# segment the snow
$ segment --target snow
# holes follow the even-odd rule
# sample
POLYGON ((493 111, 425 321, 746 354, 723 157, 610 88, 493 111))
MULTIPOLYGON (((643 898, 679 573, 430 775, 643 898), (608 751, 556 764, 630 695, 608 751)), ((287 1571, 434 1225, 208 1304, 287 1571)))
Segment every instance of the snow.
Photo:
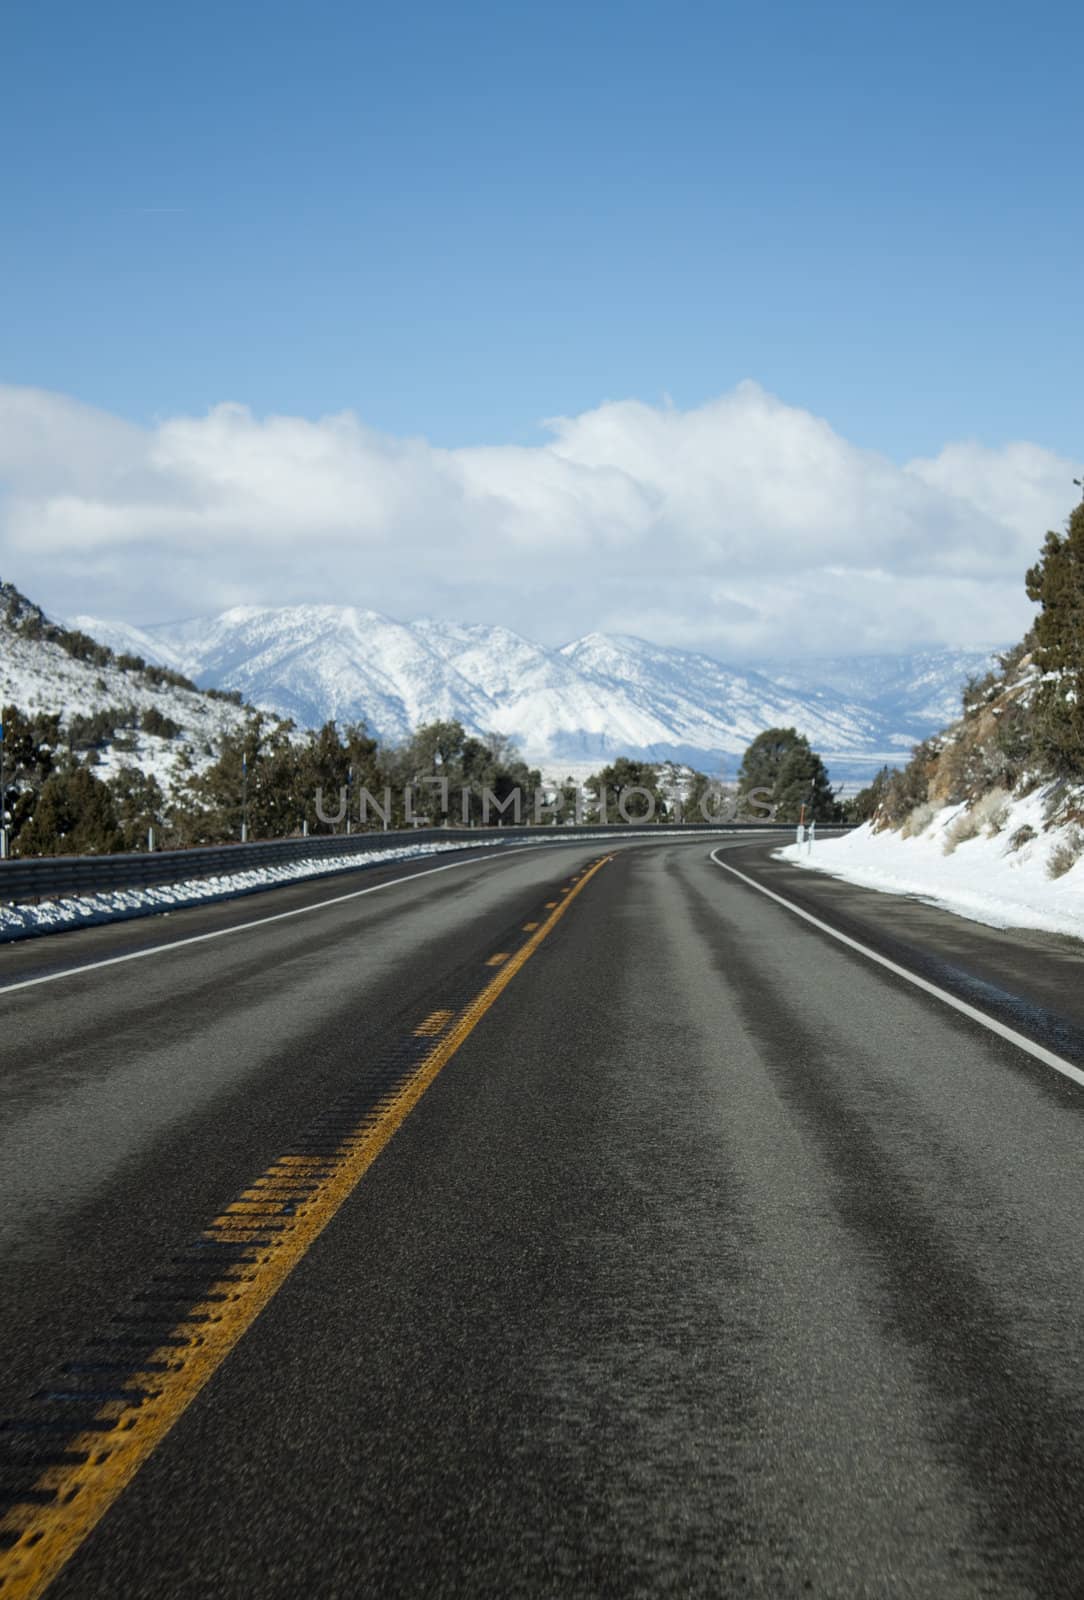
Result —
MULTIPOLYGON (((193 878, 142 888, 119 889, 21 905, 0 905, 0 943, 35 935, 149 915, 245 895, 308 878, 329 876, 366 867, 479 848, 479 841, 465 840, 458 842, 430 842, 358 851, 330 858, 325 856, 298 859, 287 863, 251 868, 207 878, 193 878)), ((549 847, 571 842, 556 829, 553 840, 521 837, 483 841, 485 849, 549 847)), ((673 831, 654 827, 640 830, 631 828, 621 837, 662 837, 673 831)), ((576 833, 576 844, 601 840, 611 842, 614 835, 576 833)))
POLYGON ((1084 938, 1084 855, 1060 878, 1051 879, 1046 871, 1050 855, 1066 839, 1066 829, 1043 830, 1044 789, 1037 789, 1028 796, 1009 801, 1003 824, 993 836, 986 825, 976 838, 961 841, 946 855, 947 834, 967 812, 967 806, 948 806, 936 812, 924 831, 909 839, 892 830, 874 832, 869 823, 842 837, 817 840, 810 851, 794 843, 773 854, 805 870, 818 871, 875 890, 918 897, 924 901, 993 927, 1038 929, 1084 938), (1038 836, 1014 851, 1009 844, 1015 832, 1027 825, 1038 836))
POLYGON ((104 780, 123 765, 135 766, 156 777, 166 791, 178 758, 187 753, 197 771, 214 760, 213 750, 225 733, 244 724, 246 714, 238 707, 191 690, 147 684, 137 672, 125 672, 114 664, 101 666, 74 658, 53 642, 29 639, 5 629, 0 637, 0 704, 14 704, 23 711, 59 714, 64 724, 74 715, 131 706, 140 714, 152 708, 173 720, 182 730, 174 740, 126 729, 134 748, 126 752, 110 743, 94 771, 104 780))
POLYGON ((934 732, 958 709, 960 688, 968 675, 989 665, 986 652, 942 651, 916 655, 732 666, 696 652, 656 646, 631 636, 593 633, 553 650, 502 627, 423 618, 407 623, 361 607, 324 604, 278 608, 236 607, 219 615, 140 628, 81 616, 70 621, 96 638, 173 666, 202 683, 241 691, 245 699, 312 727, 328 719, 363 720, 384 741, 402 740, 424 721, 457 719, 476 737, 494 731, 513 737, 533 765, 589 764, 591 770, 619 755, 686 761, 713 772, 722 761, 734 769, 752 738, 769 726, 796 726, 824 756, 834 780, 871 776, 881 764, 898 762, 912 744, 934 732))

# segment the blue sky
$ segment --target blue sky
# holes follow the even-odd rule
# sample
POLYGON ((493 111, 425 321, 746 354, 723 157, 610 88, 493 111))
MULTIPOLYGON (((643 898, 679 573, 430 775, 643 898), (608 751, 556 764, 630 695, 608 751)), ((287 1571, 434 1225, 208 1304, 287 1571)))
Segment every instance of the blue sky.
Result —
POLYGON ((550 644, 596 628, 704 649, 723 658, 1007 642, 1030 620, 1022 579, 1048 528, 1064 520, 1084 458, 1080 403, 1082 234, 1080 91, 1084 8, 1062 4, 703 3, 374 5, 324 0, 166 4, 18 2, 5 15, 0 108, 6 163, 0 279, 0 570, 52 610, 147 622, 253 603, 345 601, 394 613, 506 623, 550 644))
POLYGON ((1082 233, 1080 105, 1081 7, 1055 4, 454 4, 76 4, 42 0, 7 12, 2 89, 5 162, 2 379, 60 391, 131 420, 202 411, 223 400, 312 417, 350 407, 375 428, 452 445, 535 441, 539 419, 629 397, 693 407, 747 378, 827 419, 849 439, 903 461, 959 438, 1035 440, 1068 456, 1079 456, 1082 233))

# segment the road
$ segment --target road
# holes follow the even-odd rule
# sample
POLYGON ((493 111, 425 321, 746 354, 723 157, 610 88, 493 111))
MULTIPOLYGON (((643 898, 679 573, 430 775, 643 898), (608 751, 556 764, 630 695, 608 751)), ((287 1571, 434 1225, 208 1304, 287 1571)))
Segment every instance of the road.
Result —
POLYGON ((357 873, 160 919, 38 939, 0 952, 0 1270, 2 1277, 0 1600, 322 1596, 1081 1596, 1084 1592, 1084 1371, 1082 1084, 902 975, 911 973, 1070 1064, 1084 1064, 1082 947, 1062 938, 990 930, 922 905, 798 872, 771 858, 771 842, 692 840, 578 844, 357 873))

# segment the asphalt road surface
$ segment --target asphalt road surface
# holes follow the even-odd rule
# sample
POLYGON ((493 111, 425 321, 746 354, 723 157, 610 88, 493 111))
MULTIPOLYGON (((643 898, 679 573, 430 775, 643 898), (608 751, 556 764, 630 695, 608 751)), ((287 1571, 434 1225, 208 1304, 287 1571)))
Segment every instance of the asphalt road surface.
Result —
POLYGON ((762 893, 726 865, 1070 1064, 1084 1065, 1083 946, 1052 936, 992 931, 925 906, 814 877, 772 860, 768 842, 702 838, 572 845, 366 871, 163 918, 35 940, 0 953, 0 1600, 410 1596, 1084 1596, 1084 1202, 1081 1083, 762 893))

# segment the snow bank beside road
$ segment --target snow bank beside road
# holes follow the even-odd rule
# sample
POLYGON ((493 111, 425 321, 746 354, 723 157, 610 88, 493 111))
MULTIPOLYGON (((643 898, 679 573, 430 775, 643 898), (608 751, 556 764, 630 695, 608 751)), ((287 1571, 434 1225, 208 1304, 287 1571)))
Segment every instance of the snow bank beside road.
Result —
POLYGON ((255 867, 213 877, 189 879, 170 884, 113 890, 24 905, 0 905, 0 942, 36 934, 164 912, 211 901, 221 900, 316 876, 326 876, 380 863, 392 863, 434 854, 474 848, 473 843, 447 844, 443 842, 364 851, 345 856, 309 858, 277 865, 255 867))
MULTIPOLYGON (((1025 798, 1010 801, 980 824, 978 835, 952 843, 952 835, 967 832, 968 807, 951 805, 933 814, 926 827, 909 838, 893 830, 874 832, 869 823, 843 837, 816 841, 810 850, 794 844, 774 853, 802 869, 822 872, 876 890, 914 896, 990 926, 1040 929, 1084 938, 1084 854, 1061 877, 1051 878, 1047 871, 1052 855, 1072 845, 1072 829, 1043 830, 1044 791, 1038 789, 1025 798)), ((978 822, 982 802, 969 815, 978 822)))

